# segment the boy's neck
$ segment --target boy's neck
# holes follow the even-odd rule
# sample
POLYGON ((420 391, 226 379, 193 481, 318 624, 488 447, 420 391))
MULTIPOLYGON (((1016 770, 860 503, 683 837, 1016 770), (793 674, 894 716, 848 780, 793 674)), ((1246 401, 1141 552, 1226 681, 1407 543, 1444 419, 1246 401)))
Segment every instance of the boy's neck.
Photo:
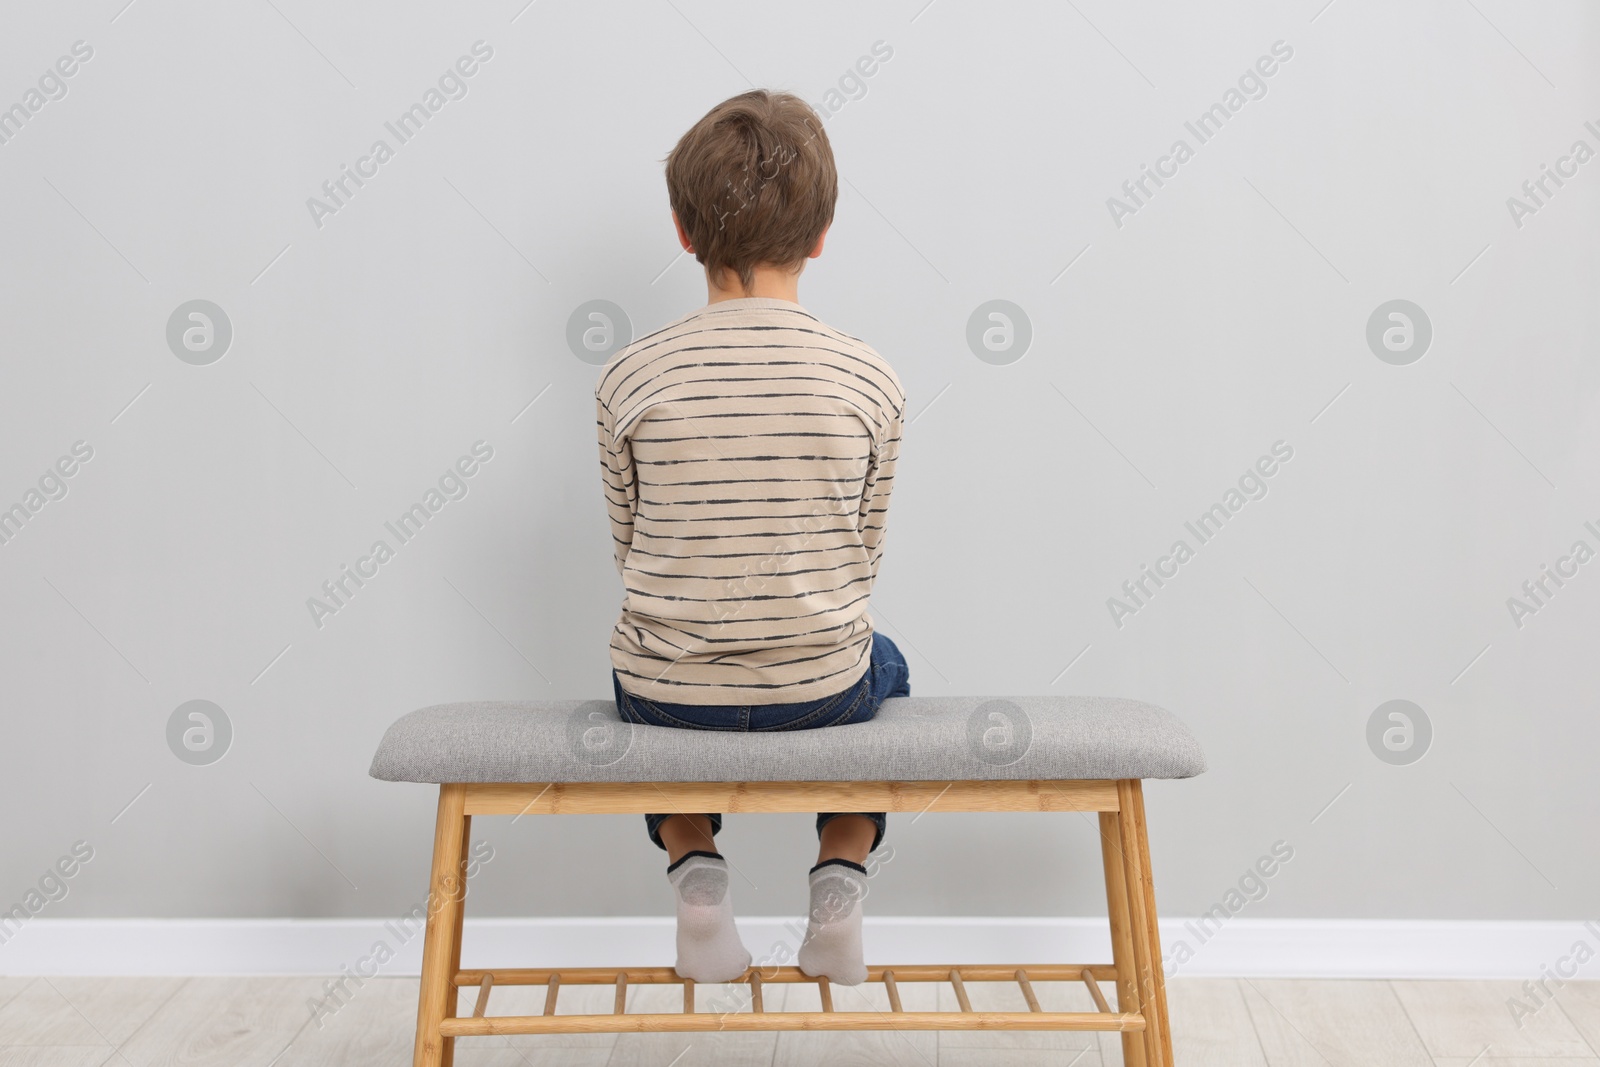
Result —
POLYGON ((752 285, 749 291, 744 290, 737 275, 730 271, 724 271, 721 280, 711 277, 709 271, 707 278, 708 304, 734 299, 747 298, 766 298, 798 303, 798 283, 801 272, 774 267, 756 266, 753 273, 752 285), (718 281, 730 284, 724 285, 718 281))

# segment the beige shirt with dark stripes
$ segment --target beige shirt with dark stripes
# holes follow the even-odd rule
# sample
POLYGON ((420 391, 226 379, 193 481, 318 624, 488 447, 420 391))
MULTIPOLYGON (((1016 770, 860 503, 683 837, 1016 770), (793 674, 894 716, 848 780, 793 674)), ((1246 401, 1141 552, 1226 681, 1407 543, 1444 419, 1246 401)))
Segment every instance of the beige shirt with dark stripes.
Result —
POLYGON ((787 703, 829 696, 855 684, 869 666, 873 625, 867 601, 881 561, 887 512, 901 436, 906 396, 893 370, 869 345, 823 324, 797 303, 773 298, 741 298, 714 303, 632 343, 605 367, 596 390, 599 445, 615 556, 625 590, 621 616, 610 638, 611 659, 626 692, 679 704, 729 705, 787 703))

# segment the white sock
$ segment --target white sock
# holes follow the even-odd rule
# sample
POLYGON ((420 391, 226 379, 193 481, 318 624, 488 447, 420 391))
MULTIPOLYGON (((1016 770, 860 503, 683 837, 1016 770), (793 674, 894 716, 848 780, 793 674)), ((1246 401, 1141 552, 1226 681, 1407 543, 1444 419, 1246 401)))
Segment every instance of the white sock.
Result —
POLYGON ((865 981, 868 974, 863 955, 862 932, 862 900, 866 894, 866 868, 847 860, 835 859, 817 865, 810 872, 810 912, 806 936, 798 954, 798 966, 808 976, 826 976, 831 982, 843 985, 857 985, 865 981))
POLYGON ((668 869, 668 878, 677 896, 677 974, 697 982, 729 982, 741 976, 749 967, 752 957, 742 944, 734 924, 727 863, 719 854, 693 850, 668 869))

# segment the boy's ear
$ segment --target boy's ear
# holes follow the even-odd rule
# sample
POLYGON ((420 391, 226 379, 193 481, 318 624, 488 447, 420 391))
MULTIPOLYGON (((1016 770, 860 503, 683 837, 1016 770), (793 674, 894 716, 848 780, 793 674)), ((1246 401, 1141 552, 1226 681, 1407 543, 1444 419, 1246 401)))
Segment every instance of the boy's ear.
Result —
POLYGON ((683 249, 687 252, 694 253, 694 249, 691 241, 674 211, 671 215, 678 238, 683 249))
POLYGON ((822 233, 818 238, 815 246, 809 254, 808 258, 817 258, 822 254, 826 237, 831 224, 831 222, 829 227, 824 229, 822 233))

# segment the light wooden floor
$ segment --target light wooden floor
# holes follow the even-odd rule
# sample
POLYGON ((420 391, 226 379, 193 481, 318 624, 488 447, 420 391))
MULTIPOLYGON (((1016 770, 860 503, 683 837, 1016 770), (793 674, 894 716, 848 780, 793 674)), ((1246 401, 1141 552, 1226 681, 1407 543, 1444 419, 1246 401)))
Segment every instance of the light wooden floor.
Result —
MULTIPOLYGON (((1177 1062, 1188 1067, 1600 1067, 1600 982, 1571 982, 1520 1028, 1511 1018, 1506 1000, 1523 994, 1517 982, 1176 979, 1169 985, 1177 1062)), ((336 1015, 314 1024, 307 1002, 323 995, 323 980, 314 978, 0 978, 0 1067, 74 1067, 182 1065, 186 1067, 405 1067, 410 1059, 417 981, 379 978, 365 983, 336 1015)), ((460 1067, 853 1067, 1109 1067, 1122 1063, 1115 1036, 1065 1033, 890 1033, 613 1035, 462 1039, 455 1060, 460 1067)), ((491 1014, 535 1014, 543 1010, 543 990, 497 988, 491 1002, 491 1014)), ((609 1012, 613 990, 607 987, 568 987, 559 995, 561 1012, 609 1012)), ((975 1008, 1027 1010, 1016 987, 974 983, 968 987, 975 1008)), ((1037 983, 1046 1010, 1093 1010, 1082 986, 1037 983)), ((955 1008, 953 993, 943 986, 901 985, 905 1009, 955 1008)), ((677 987, 631 989, 628 1010, 676 1011, 682 1006, 677 987)), ((813 986, 769 988, 769 1009, 820 1010, 813 986)), ((835 986, 836 1009, 888 1008, 879 985, 857 991, 835 986)), ((699 987, 703 1008, 721 987, 699 987)))

